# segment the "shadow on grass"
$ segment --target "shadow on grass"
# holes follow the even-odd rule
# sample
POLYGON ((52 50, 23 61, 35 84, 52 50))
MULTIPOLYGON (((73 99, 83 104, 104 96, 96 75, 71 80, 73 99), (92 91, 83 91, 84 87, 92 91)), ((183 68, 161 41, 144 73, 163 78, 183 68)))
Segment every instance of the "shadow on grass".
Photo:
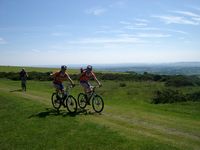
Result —
POLYGON ((22 89, 16 89, 14 90, 10 90, 10 92, 22 92, 22 89))
POLYGON ((87 111, 90 109, 78 109, 77 112, 73 113, 68 112, 64 110, 58 110, 51 108, 46 108, 46 110, 32 115, 27 118, 31 118, 36 117, 42 118, 46 118, 48 116, 59 116, 68 117, 66 116, 71 117, 75 117, 77 115, 99 115, 101 114, 96 114, 98 113, 87 111))

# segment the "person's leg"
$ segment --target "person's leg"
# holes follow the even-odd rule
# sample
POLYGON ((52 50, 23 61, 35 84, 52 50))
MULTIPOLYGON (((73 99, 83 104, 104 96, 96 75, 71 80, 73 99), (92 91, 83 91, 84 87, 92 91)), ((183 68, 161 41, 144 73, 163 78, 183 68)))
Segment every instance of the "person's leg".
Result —
POLYGON ((26 91, 26 81, 25 80, 21 80, 21 85, 22 91, 26 91))
POLYGON ((53 85, 57 94, 57 99, 58 99, 62 98, 59 96, 60 87, 59 84, 53 83, 53 85))
POLYGON ((84 92, 86 96, 86 97, 85 97, 88 102, 88 95, 87 97, 88 90, 88 83, 87 85, 86 81, 81 81, 80 83, 83 88, 84 92))
POLYGON ((24 83, 24 91, 26 91, 26 80, 24 83))
POLYGON ((23 92, 23 81, 21 79, 21 89, 23 92))

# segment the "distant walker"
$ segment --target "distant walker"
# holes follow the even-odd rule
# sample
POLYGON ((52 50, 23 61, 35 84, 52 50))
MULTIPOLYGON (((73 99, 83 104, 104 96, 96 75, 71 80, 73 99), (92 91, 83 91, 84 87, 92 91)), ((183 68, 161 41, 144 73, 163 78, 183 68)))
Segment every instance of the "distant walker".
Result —
POLYGON ((28 75, 24 68, 23 67, 19 74, 20 75, 21 85, 22 91, 26 91, 26 82, 28 75))

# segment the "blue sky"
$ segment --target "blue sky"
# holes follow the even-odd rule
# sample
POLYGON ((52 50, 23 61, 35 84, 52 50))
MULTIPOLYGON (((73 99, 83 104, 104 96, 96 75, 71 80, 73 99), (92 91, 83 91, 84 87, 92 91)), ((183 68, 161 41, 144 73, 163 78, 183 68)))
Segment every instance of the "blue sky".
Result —
POLYGON ((89 64, 122 63, 153 63, 168 62, 191 61, 199 61, 200 57, 200 1, 198 0, 104 0, 13 0, 0 0, 0 65, 40 65, 75 64, 89 64))

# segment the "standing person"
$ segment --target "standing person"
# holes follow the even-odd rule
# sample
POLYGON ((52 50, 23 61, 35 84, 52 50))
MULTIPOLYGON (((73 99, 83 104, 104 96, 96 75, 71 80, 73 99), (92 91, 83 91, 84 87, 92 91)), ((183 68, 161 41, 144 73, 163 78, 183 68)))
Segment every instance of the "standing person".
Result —
POLYGON ((54 87, 55 87, 57 92, 60 91, 64 94, 64 87, 62 83, 63 83, 63 81, 69 80, 71 82, 72 86, 76 85, 74 83, 66 71, 67 70, 67 66, 63 65, 63 67, 62 65, 60 71, 56 72, 50 75, 53 77, 53 81, 54 87))
POLYGON ((21 81, 21 85, 22 91, 26 91, 26 82, 28 75, 24 68, 23 67, 20 73, 19 73, 21 81))
POLYGON ((80 81, 80 83, 84 89, 84 91, 87 96, 88 99, 88 95, 91 93, 89 92, 92 92, 91 84, 89 82, 90 79, 92 78, 96 81, 99 86, 101 86, 101 84, 96 77, 93 71, 92 70, 92 66, 90 65, 88 65, 86 69, 82 69, 81 67, 81 74, 79 79, 80 81))

